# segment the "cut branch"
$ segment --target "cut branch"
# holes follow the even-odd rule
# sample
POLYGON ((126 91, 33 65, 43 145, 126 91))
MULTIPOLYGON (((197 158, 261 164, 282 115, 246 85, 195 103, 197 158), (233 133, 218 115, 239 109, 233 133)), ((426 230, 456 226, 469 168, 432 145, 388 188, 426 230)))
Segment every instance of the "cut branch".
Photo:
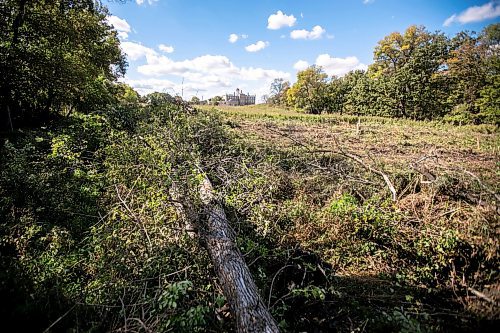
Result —
POLYGON ((356 155, 345 152, 340 145, 336 137, 334 137, 335 142, 341 154, 342 155, 351 159, 355 161, 371 172, 381 176, 387 185, 392 195, 392 199, 393 201, 397 201, 397 192, 395 188, 387 175, 381 171, 372 167, 364 162, 361 158, 356 155))

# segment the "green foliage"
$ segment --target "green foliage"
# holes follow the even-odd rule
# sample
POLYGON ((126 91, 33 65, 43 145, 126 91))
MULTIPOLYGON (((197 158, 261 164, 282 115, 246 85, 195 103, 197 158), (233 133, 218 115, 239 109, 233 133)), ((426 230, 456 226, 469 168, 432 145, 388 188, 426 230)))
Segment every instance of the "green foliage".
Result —
POLYGON ((287 90, 287 103, 296 108, 304 109, 306 113, 319 114, 326 110, 328 104, 327 99, 328 93, 327 76, 323 71, 321 67, 316 66, 312 66, 307 69, 299 72, 297 75, 297 81, 291 88, 287 90))
MULTIPOLYGON (((380 40, 374 50, 374 61, 366 73, 358 70, 347 74, 342 78, 328 78, 320 67, 313 66, 297 74, 297 81, 290 89, 286 89, 287 105, 311 114, 328 113, 343 113, 390 117, 401 117, 419 120, 430 119, 443 119, 455 123, 496 123, 498 118, 498 83, 499 51, 498 24, 493 24, 485 28, 479 37, 462 31, 450 39, 440 32, 431 33, 421 26, 409 26, 404 33, 394 32, 380 40)), ((271 103, 285 105, 279 98, 271 103)))
POLYGON ((333 200, 328 208, 328 212, 333 215, 341 217, 348 216, 356 211, 357 206, 357 202, 355 198, 349 194, 345 194, 337 200, 333 200))
MULTIPOLYGON (((226 139, 221 122, 214 113, 186 112, 184 105, 167 104, 148 107, 147 112, 135 111, 131 113, 135 119, 132 128, 123 129, 119 121, 109 122, 109 115, 72 113, 65 121, 54 127, 31 131, 3 144, 0 163, 0 217, 5 222, 0 229, 0 238, 4 284, 0 291, 6 298, 19 297, 18 304, 29 304, 5 310, 10 318, 32 316, 37 319, 25 324, 32 328, 47 327, 74 303, 82 310, 69 316, 62 326, 89 329, 126 322, 129 328, 140 324, 132 318, 137 318, 156 331, 202 331, 211 315, 208 306, 211 301, 206 292, 211 290, 211 276, 206 274, 207 259, 199 245, 182 232, 184 227, 171 200, 170 187, 175 182, 187 184, 192 174, 199 174, 192 163, 216 154, 215 147, 221 147, 226 139), (191 272, 189 281, 178 280, 187 269, 191 272), (53 306, 48 311, 39 312, 47 302, 53 306)), ((131 96, 115 107, 125 108, 137 101, 131 96)), ((182 194, 189 195, 189 187, 181 187, 182 194)))
POLYGON ((419 321, 404 311, 400 310, 394 310, 391 315, 384 313, 389 323, 397 328, 400 333, 420 333, 427 332, 427 330, 423 329, 419 321))
MULTIPOLYGON (((233 323, 224 315, 226 304, 201 243, 186 233, 186 222, 177 206, 182 202, 190 219, 205 218, 198 196, 201 170, 208 174, 238 236, 238 244, 281 327, 290 330, 345 328, 352 331, 354 322, 411 332, 427 330, 421 320, 436 323, 436 319, 411 313, 407 308, 422 310, 419 288, 441 300, 437 291, 465 293, 455 283, 458 277, 471 285, 483 286, 497 281, 496 219, 486 207, 468 205, 469 196, 483 198, 484 192, 455 179, 442 177, 427 189, 420 188, 411 195, 426 197, 430 205, 406 207, 388 201, 376 182, 349 162, 326 154, 320 158, 296 148, 257 147, 228 132, 227 121, 218 113, 194 109, 178 97, 156 92, 143 97, 126 84, 116 82, 126 66, 116 34, 106 23, 107 10, 95 1, 38 1, 8 0, 0 3, 3 20, 0 25, 0 105, 4 123, 16 128, 32 125, 0 139, 0 316, 18 324, 20 331, 40 331, 52 325, 60 331, 135 331, 174 332, 230 331, 233 323), (376 306, 365 306, 343 288, 343 284, 361 288, 347 277, 370 275, 394 287, 409 288, 402 295, 383 295, 384 302, 394 299, 405 306, 387 315, 376 306), (33 126, 56 115, 45 127, 33 126), (467 217, 452 219, 455 210, 467 217), (433 216, 423 219, 421 210, 433 216), (361 184, 346 183, 349 178, 361 184)), ((279 114, 280 119, 353 124, 358 118, 380 124, 393 120, 363 117, 371 115, 445 120, 457 123, 499 122, 498 24, 488 26, 479 37, 463 32, 450 41, 439 33, 430 33, 422 27, 409 27, 404 34, 394 33, 381 40, 374 51, 374 63, 367 72, 354 71, 341 78, 330 78, 316 65, 299 73, 294 86, 279 78, 273 82, 270 103, 291 106, 309 113, 349 113, 341 117, 279 114)), ((374 289, 351 294, 367 299, 374 289)))
POLYGON ((13 124, 18 127, 31 120, 41 118, 45 120, 52 114, 60 113, 63 109, 84 111, 106 104, 110 83, 125 72, 126 63, 120 49, 116 32, 106 22, 107 9, 95 1, 42 1, 8 0, 0 4, 3 22, 0 37, 0 73, 3 78, 0 84, 0 111, 2 115, 2 124, 13 124))
POLYGON ((479 109, 478 117, 482 123, 488 123, 497 125, 500 125, 500 74, 496 74, 489 77, 487 81, 487 85, 481 89, 480 94, 480 98, 477 99, 476 104, 479 109))

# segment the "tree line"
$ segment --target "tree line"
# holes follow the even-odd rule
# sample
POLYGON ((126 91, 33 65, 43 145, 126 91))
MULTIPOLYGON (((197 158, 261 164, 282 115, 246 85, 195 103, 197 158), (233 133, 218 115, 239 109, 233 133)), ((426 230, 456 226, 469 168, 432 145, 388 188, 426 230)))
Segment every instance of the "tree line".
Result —
POLYGON ((481 33, 463 31, 450 38, 440 32, 429 32, 425 27, 412 25, 404 33, 394 32, 384 37, 375 47, 373 62, 366 71, 360 70, 351 71, 342 77, 329 77, 321 67, 314 65, 298 73, 297 80, 293 85, 282 79, 275 79, 271 86, 271 92, 267 103, 295 108, 311 114, 332 113, 410 118, 419 120, 430 119, 442 119, 456 123, 500 123, 500 23, 487 26, 481 33))

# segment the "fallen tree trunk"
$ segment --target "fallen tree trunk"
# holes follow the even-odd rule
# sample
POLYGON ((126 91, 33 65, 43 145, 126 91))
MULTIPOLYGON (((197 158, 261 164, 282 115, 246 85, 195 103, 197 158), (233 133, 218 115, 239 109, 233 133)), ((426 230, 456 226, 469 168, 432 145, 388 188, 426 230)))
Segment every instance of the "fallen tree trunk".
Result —
POLYGON ((216 274, 221 285, 225 296, 236 319, 237 332, 263 332, 270 333, 279 332, 277 325, 261 298, 259 291, 245 262, 242 255, 237 246, 235 234, 228 222, 224 211, 220 204, 215 198, 210 180, 205 175, 199 189, 200 196, 206 216, 199 223, 199 235, 204 242, 215 269, 216 274))

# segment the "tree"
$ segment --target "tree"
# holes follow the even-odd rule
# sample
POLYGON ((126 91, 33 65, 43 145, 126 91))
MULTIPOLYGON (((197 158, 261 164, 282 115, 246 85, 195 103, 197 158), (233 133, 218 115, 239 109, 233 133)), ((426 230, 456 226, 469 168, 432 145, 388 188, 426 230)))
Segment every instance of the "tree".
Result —
POLYGON ((455 107, 459 106, 465 112, 474 114, 478 112, 475 105, 475 101, 479 96, 479 92, 484 84, 485 76, 485 69, 481 64, 484 58, 484 47, 480 44, 479 40, 474 33, 460 32, 451 40, 451 48, 450 55, 447 61, 449 82, 451 83, 451 89, 449 97, 449 103, 455 107))
POLYGON ((485 84, 479 92, 480 97, 476 100, 476 106, 479 110, 479 114, 478 117, 480 121, 500 125, 500 24, 498 23, 487 26, 483 31, 480 37, 480 40, 485 50, 483 63, 485 68, 485 84))
POLYGON ((442 98, 443 78, 442 72, 448 50, 448 40, 442 33, 429 33, 424 27, 410 26, 403 35, 397 32, 392 33, 379 42, 374 51, 374 64, 369 67, 369 74, 372 79, 381 81, 379 85, 384 94, 383 102, 391 108, 390 114, 395 116, 410 117, 417 119, 432 118, 443 114, 442 98))
POLYGON ((447 61, 448 71, 448 82, 451 89, 448 100, 453 110, 448 118, 455 121, 468 122, 476 122, 491 121, 491 117, 486 116, 486 114, 495 114, 494 109, 496 95, 494 91, 497 85, 495 76, 499 74, 499 54, 500 24, 492 24, 484 29, 479 36, 473 32, 460 32, 451 40, 449 57, 447 61))
POLYGON ((478 116, 481 122, 490 123, 500 125, 500 75, 499 74, 488 77, 485 87, 480 91, 480 98, 477 99, 476 105, 480 111, 478 116))
POLYGON ((290 87, 290 82, 286 81, 282 78, 275 78, 271 84, 270 89, 270 94, 267 103, 271 104, 280 105, 285 105, 286 103, 286 93, 287 91, 290 87))
POLYGON ((176 100, 175 99, 174 97, 167 93, 154 92, 147 95, 146 94, 146 99, 147 103, 153 107, 161 107, 168 104, 172 103, 176 100))
POLYGON ((221 96, 215 96, 210 99, 209 100, 210 104, 212 104, 216 106, 219 105, 220 102, 223 101, 223 97, 221 96))
POLYGON ((3 78, 0 84, 0 105, 3 116, 11 125, 17 122, 21 123, 31 119, 46 119, 52 114, 56 114, 63 107, 82 109, 89 106, 87 101, 98 94, 95 89, 106 89, 106 81, 112 82, 125 72, 126 62, 120 49, 117 34, 106 22, 107 10, 98 2, 87 0, 58 1, 8 0, 0 2, 0 11, 2 18, 0 37, 0 74, 3 78))
POLYGON ((194 104, 198 104, 200 103, 200 99, 196 96, 193 96, 191 99, 191 103, 194 104))
POLYGON ((332 113, 337 112, 341 114, 344 112, 345 104, 348 94, 348 93, 352 88, 347 80, 343 78, 332 77, 332 78, 328 84, 327 92, 328 96, 328 102, 326 110, 328 113, 332 113))
POLYGON ((287 92, 287 98, 288 104, 298 108, 304 109, 305 112, 315 114, 319 114, 328 107, 328 77, 321 67, 313 65, 297 74, 297 81, 287 92))

